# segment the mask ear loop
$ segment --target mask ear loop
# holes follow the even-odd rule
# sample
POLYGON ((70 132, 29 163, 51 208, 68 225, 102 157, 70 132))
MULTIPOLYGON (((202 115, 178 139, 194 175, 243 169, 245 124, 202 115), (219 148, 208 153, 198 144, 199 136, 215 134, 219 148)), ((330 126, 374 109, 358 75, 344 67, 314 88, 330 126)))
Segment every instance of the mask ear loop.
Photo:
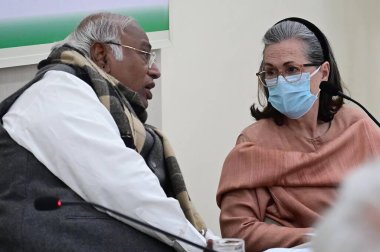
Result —
POLYGON ((315 96, 317 96, 319 99, 319 97, 321 90, 320 88, 318 92, 315 96))
MULTIPOLYGON (((310 80, 311 82, 311 77, 312 77, 320 70, 321 66, 319 66, 314 72, 310 74, 310 80)), ((317 97, 319 97, 321 91, 320 87, 319 90, 317 94, 314 95, 317 97)), ((311 93, 311 90, 310 91, 311 93)))
POLYGON ((314 72, 310 74, 310 79, 312 77, 320 70, 321 66, 319 66, 314 72))

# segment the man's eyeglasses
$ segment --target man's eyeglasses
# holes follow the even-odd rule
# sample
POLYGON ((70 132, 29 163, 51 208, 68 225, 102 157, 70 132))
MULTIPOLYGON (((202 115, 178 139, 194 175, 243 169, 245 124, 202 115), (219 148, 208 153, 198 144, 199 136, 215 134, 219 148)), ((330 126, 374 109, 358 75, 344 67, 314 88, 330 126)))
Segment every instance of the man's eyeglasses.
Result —
POLYGON ((105 43, 110 44, 121 46, 125 48, 128 48, 138 52, 144 55, 145 57, 146 62, 148 63, 148 66, 150 69, 155 62, 156 57, 156 53, 154 52, 149 52, 142 50, 136 48, 131 46, 125 45, 110 41, 105 43))
POLYGON ((257 78, 258 77, 261 84, 266 87, 272 87, 277 85, 278 83, 278 79, 279 75, 282 75, 287 82, 290 83, 294 83, 300 80, 302 76, 303 70, 304 67, 317 66, 322 65, 319 63, 320 64, 314 63, 310 63, 306 64, 298 65, 294 64, 290 64, 286 65, 282 71, 280 71, 276 68, 269 66, 265 66, 262 71, 256 73, 257 78))

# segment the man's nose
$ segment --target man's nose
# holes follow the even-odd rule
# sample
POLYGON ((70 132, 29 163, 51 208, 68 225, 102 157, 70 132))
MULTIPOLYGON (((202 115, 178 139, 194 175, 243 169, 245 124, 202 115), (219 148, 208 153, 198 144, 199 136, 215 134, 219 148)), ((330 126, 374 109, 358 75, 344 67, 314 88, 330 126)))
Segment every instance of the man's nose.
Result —
POLYGON ((154 64, 151 66, 152 67, 148 69, 148 75, 152 77, 154 79, 158 79, 161 75, 160 69, 158 67, 156 63, 152 63, 154 64))

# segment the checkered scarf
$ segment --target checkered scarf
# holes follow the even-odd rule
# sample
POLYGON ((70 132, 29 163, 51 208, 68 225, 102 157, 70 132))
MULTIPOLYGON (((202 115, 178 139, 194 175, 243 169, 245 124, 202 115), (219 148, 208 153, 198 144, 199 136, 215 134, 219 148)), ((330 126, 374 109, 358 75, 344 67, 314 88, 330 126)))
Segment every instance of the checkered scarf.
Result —
POLYGON ((147 114, 137 93, 127 88, 112 76, 108 74, 101 69, 91 60, 70 46, 64 45, 52 51, 48 58, 40 62, 39 68, 46 67, 57 64, 63 64, 68 65, 74 69, 77 77, 79 77, 91 86, 97 95, 100 101, 108 110, 117 124, 121 136, 127 147, 133 148, 140 153, 144 145, 146 138, 146 128, 151 128, 155 134, 157 134, 161 140, 164 151, 165 166, 175 197, 179 202, 182 209, 186 217, 201 234, 205 234, 206 230, 206 225, 194 207, 188 194, 182 174, 172 148, 164 134, 155 127, 145 124, 147 118, 147 114))

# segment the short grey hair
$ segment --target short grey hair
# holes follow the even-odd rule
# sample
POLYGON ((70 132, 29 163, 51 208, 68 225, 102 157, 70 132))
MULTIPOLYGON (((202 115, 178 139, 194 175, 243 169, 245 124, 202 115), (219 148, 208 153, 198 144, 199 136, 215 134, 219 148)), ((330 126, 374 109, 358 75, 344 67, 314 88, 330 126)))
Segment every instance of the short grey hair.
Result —
MULTIPOLYGON (((82 20, 78 26, 61 44, 67 44, 75 48, 85 55, 85 56, 90 57, 90 50, 93 43, 98 42, 104 43, 112 41, 112 42, 121 43, 121 36, 131 22, 136 21, 131 17, 118 14, 105 12, 101 12, 87 16, 86 18, 82 20)), ((122 48, 120 46, 109 44, 116 59, 117 60, 122 60, 123 58, 122 48)))
POLYGON ((302 41, 306 44, 305 52, 307 59, 312 63, 324 63, 324 58, 323 51, 319 41, 315 35, 304 25, 300 23, 291 21, 285 21, 277 24, 267 31, 263 39, 264 45, 265 45, 263 53, 269 45, 275 44, 286 40, 293 39, 297 39, 302 41))

